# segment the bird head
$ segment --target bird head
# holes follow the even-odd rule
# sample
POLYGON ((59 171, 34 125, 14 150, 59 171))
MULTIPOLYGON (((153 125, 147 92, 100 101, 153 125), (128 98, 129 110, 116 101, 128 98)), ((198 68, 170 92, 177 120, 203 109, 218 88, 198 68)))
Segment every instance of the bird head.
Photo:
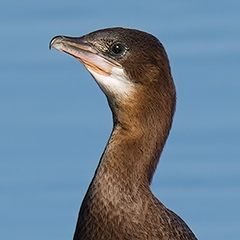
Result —
POLYGON ((60 51, 66 52, 79 60, 87 69, 92 75, 100 87, 107 97, 110 106, 115 116, 118 109, 122 108, 134 112, 138 112, 142 109, 156 109, 158 105, 165 109, 166 103, 170 104, 172 116, 174 111, 176 94, 169 64, 168 58, 163 46, 157 38, 150 34, 135 29, 115 28, 109 28, 96 31, 80 37, 75 37, 57 36, 52 39, 50 43, 50 48, 52 47, 60 51))

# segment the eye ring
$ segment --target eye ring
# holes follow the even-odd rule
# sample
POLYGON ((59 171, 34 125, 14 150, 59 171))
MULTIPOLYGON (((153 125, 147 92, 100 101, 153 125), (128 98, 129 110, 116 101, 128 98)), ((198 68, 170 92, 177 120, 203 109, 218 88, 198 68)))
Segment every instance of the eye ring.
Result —
POLYGON ((112 45, 110 49, 111 54, 117 56, 118 56, 122 55, 125 51, 126 50, 125 46, 121 43, 118 42, 113 44, 112 45))

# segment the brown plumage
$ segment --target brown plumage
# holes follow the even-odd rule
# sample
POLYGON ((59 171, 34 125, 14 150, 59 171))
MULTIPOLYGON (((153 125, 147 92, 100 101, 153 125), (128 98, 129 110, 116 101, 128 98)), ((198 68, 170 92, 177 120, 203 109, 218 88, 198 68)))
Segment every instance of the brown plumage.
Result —
POLYGON ((138 30, 118 28, 110 28, 94 32, 80 38, 74 38, 58 36, 51 41, 50 46, 73 55, 85 65, 107 97, 113 116, 113 130, 90 185, 81 206, 75 233, 74 240, 156 240, 168 240, 197 239, 182 219, 163 205, 152 193, 150 189, 150 184, 171 127, 176 103, 176 93, 167 56, 163 46, 154 36, 138 30))

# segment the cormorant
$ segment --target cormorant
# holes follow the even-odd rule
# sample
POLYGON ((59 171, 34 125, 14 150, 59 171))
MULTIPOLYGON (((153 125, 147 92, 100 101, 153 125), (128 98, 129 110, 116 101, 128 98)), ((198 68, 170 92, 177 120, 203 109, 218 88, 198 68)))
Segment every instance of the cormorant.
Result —
POLYGON ((147 33, 138 30, 121 28, 110 28, 96 31, 78 38, 59 36, 53 37, 49 46, 67 53, 78 59, 88 70, 106 96, 113 115, 113 128, 112 132, 81 206, 74 236, 74 240, 176 240, 197 239, 184 221, 177 215, 162 204, 153 194, 150 189, 150 184, 164 146, 170 131, 176 103, 176 93, 168 58, 163 46, 157 38, 147 33))

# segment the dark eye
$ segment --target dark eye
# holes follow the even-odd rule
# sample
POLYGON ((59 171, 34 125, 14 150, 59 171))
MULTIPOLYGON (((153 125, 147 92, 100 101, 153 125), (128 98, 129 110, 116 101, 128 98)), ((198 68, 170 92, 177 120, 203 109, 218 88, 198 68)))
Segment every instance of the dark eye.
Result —
POLYGON ((116 43, 112 45, 110 50, 113 55, 120 55, 125 51, 125 47, 120 43, 116 43))

